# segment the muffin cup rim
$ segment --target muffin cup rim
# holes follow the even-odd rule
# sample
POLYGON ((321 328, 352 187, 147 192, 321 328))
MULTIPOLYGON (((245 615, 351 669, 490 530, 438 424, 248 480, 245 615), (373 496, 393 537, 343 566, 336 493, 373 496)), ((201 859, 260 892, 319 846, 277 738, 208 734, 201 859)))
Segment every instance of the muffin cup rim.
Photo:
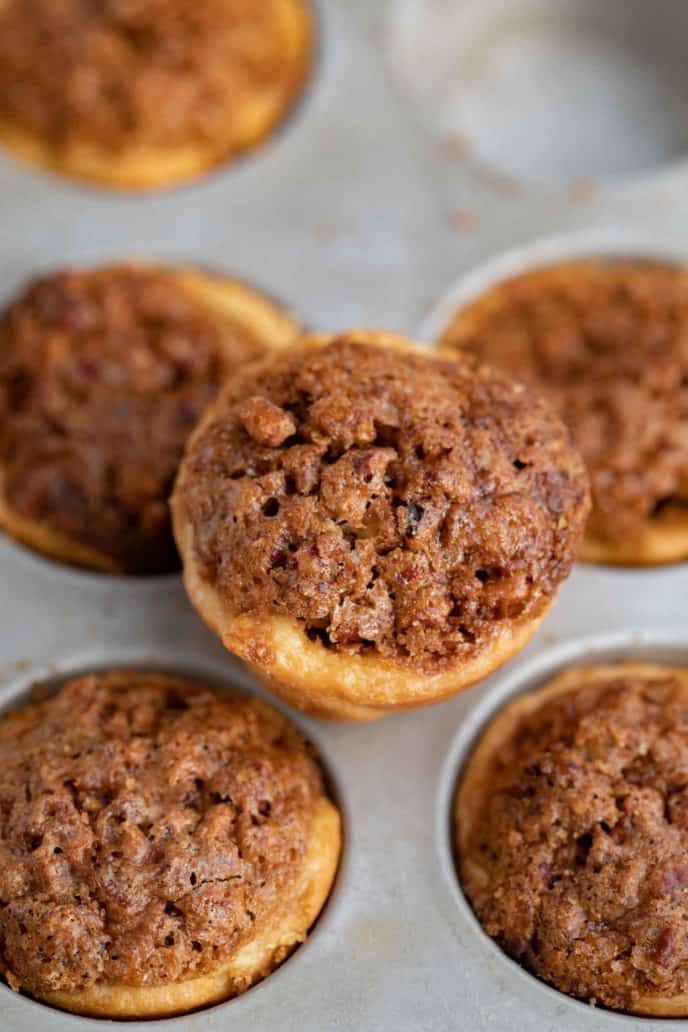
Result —
POLYGON ((460 310, 488 291, 514 277, 568 261, 581 261, 608 258, 649 260, 672 265, 688 265, 688 248, 672 242, 664 244, 658 240, 656 232, 642 231, 619 224, 588 230, 583 230, 540 236, 524 244, 499 251, 460 272, 450 286, 446 287, 426 313, 416 334, 416 339, 432 345, 439 344, 440 338, 460 310))
MULTIPOLYGON (((544 992, 555 1005, 574 1008, 580 1016, 591 1017, 591 1004, 567 994, 535 976, 510 956, 486 933, 472 908, 459 877, 455 840, 455 807, 460 784, 473 751, 488 728, 505 707, 519 698, 543 687, 570 668, 603 666, 618 663, 649 664, 671 666, 688 665, 688 638, 677 622, 675 627, 646 631, 636 626, 601 633, 578 636, 566 642, 546 648, 489 682, 483 695, 462 718, 445 753, 436 785, 434 822, 435 853, 445 892, 451 899, 454 915, 480 939, 480 947, 493 965, 503 965, 532 992, 544 992)), ((656 1028, 657 1021, 672 1019, 639 1015, 600 1008, 606 1019, 656 1028)))

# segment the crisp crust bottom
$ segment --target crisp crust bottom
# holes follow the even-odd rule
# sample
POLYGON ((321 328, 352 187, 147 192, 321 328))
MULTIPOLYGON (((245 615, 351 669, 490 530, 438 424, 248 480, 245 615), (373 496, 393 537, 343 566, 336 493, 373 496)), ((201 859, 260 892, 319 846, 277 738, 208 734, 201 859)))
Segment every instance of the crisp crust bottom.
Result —
POLYGON ((161 986, 130 986, 116 983, 96 985, 84 991, 46 993, 41 998, 48 1004, 83 1015, 113 1019, 155 1018, 179 1014, 222 1001, 243 992, 268 975, 304 940, 327 900, 337 872, 342 842, 341 820, 337 808, 325 798, 317 802, 308 848, 299 883, 290 891, 288 904, 278 919, 237 950, 231 959, 213 971, 201 977, 161 986))
MULTIPOLYGON (((171 502, 174 534, 184 567, 184 582, 190 600, 207 624, 220 638, 227 649, 251 665, 253 672, 272 691, 295 707, 317 716, 342 720, 371 720, 397 710, 416 708, 443 700, 487 677, 522 649, 534 634, 553 602, 545 603, 536 615, 510 623, 469 661, 435 674, 428 674, 371 654, 341 655, 310 640, 296 619, 271 613, 236 614, 216 589, 202 574, 195 556, 194 534, 182 496, 183 470, 177 480, 171 502)), ((376 346, 412 351, 420 348, 393 334, 357 332, 356 337, 376 346)), ((317 335, 300 342, 316 349, 324 346, 333 338, 317 335)), ((200 433, 213 418, 215 408, 211 405, 193 434, 200 433)))
MULTIPOLYGON (((577 561, 605 565, 648 566, 674 563, 688 559, 688 497, 685 505, 677 504, 669 505, 656 517, 646 520, 639 533, 614 541, 594 536, 590 531, 586 530, 577 561)), ((438 340, 438 345, 444 349, 452 348, 452 340, 457 332, 464 334, 478 333, 485 320, 501 310, 503 295, 509 296, 510 278, 487 287, 485 293, 458 309, 438 340)), ((559 262, 552 266, 532 269, 529 275, 537 275, 546 284, 552 273, 557 278, 578 272, 582 264, 596 266, 610 261, 579 261, 559 262)), ((649 264, 673 267, 667 262, 650 262, 649 264)), ((630 261, 632 265, 648 265, 646 261, 630 261)))
MULTIPOLYGON (((546 702, 575 690, 578 686, 596 684, 624 675, 649 679, 669 675, 688 685, 688 670, 656 664, 630 662, 598 666, 569 668, 541 687, 507 703, 490 722, 471 754, 462 773, 454 804, 454 841, 463 865, 470 868, 472 878, 484 883, 488 880, 477 857, 467 857, 466 853, 474 825, 484 810, 485 802, 492 783, 491 771, 493 762, 523 722, 546 702)), ((626 1012, 640 1016, 688 1017, 688 992, 671 997, 640 995, 634 998, 626 1012)))
MULTIPOLYGON (((227 138, 214 144, 193 144, 171 147, 131 147, 114 151, 95 146, 84 140, 65 146, 57 146, 11 123, 0 120, 0 142, 17 157, 38 167, 103 186, 124 190, 149 190, 170 187, 195 180, 237 155, 260 145, 284 118, 305 85, 313 63, 314 32, 311 14, 307 0, 281 0, 277 9, 285 56, 289 61, 289 73, 280 84, 270 86, 244 104, 240 112, 233 117, 227 138)), ((0 0, 0 10, 5 3, 0 0)))
MULTIPOLYGON (((296 339, 302 330, 302 325, 295 316, 260 292, 234 279, 195 269, 182 267, 176 268, 162 267, 173 275, 181 289, 203 308, 221 325, 226 321, 233 327, 244 327, 265 349, 286 347, 296 339)), ((14 510, 8 500, 5 488, 5 472, 0 464, 0 529, 21 544, 43 555, 63 563, 102 572, 123 575, 127 573, 126 567, 107 554, 73 539, 48 523, 28 518, 14 510)), ((137 263, 130 262, 127 267, 136 267, 137 263)))

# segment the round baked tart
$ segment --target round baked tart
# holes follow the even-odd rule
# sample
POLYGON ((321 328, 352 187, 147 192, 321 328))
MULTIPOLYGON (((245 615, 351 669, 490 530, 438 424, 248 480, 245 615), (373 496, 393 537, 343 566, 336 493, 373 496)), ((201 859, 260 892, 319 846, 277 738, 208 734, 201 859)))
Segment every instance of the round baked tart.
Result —
POLYGON ((308 0, 111 0, 95 4, 89 0, 0 0, 0 140, 12 153, 39 166, 110 187, 126 189, 161 188, 188 181, 264 141, 288 113, 305 85, 313 59, 313 20, 308 0))
POLYGON ((657 665, 623 662, 617 665, 569 668, 544 686, 507 704, 485 729, 462 774, 455 805, 456 853, 463 889, 488 935, 529 971, 567 994, 623 1012, 653 1016, 688 1016, 688 938, 686 928, 688 888, 688 670, 657 665))
POLYGON ((338 866, 342 839, 340 814, 325 792, 321 771, 312 752, 289 722, 263 701, 183 679, 128 670, 84 675, 66 682, 55 695, 5 715, 0 722, 0 782, 4 816, 0 828, 0 963, 8 985, 68 1011, 107 1018, 152 1018, 181 1013, 235 996, 271 973, 307 935, 329 895, 338 866))
POLYGON ((593 505, 580 556, 584 561, 638 565, 674 562, 688 557, 688 270, 673 264, 643 260, 599 260, 575 261, 536 269, 500 283, 458 311, 440 341, 471 353, 513 375, 517 375, 548 397, 568 426, 590 475, 593 505))
POLYGON ((506 377, 453 354, 434 353, 388 333, 352 332, 336 337, 308 337, 280 356, 275 353, 237 371, 205 414, 189 444, 172 496, 173 522, 190 600, 229 650, 248 662, 270 687, 294 705, 322 716, 360 720, 442 699, 486 676, 526 644, 551 604, 578 546, 588 506, 586 474, 563 426, 544 403, 506 377))
POLYGON ((114 573, 159 573, 179 568, 179 560, 171 533, 168 498, 187 437, 226 374, 269 349, 286 346, 300 334, 297 320, 262 294, 231 279, 192 269, 124 264, 85 271, 58 272, 32 282, 0 318, 0 526, 14 538, 33 549, 64 562, 114 573))

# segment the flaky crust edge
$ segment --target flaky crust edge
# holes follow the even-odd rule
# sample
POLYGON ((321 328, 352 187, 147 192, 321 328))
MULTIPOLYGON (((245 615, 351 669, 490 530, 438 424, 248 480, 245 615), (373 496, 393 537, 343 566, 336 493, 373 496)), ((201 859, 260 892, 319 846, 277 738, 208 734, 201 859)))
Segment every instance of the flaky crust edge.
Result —
MULTIPOLYGON (((245 326, 266 349, 287 347, 302 333, 302 325, 298 318, 261 292, 233 278, 191 267, 178 267, 132 261, 99 268, 95 271, 104 272, 122 269, 160 270, 173 276, 181 289, 221 324, 225 320, 232 326, 245 326)), ((125 575, 130 572, 125 566, 106 553, 78 541, 47 522, 28 518, 12 508, 5 487, 6 474, 0 462, 0 529, 16 541, 35 552, 66 564, 105 573, 125 575)))
POLYGON ((281 20, 285 51, 291 56, 289 73, 279 87, 266 90, 246 104, 240 118, 225 141, 215 144, 168 147, 133 147, 114 151, 92 145, 85 141, 78 141, 67 147, 56 147, 39 136, 9 122, 0 120, 0 141, 12 155, 34 166, 103 187, 135 192, 169 188, 196 180, 240 154, 255 148, 267 140, 295 104, 311 72, 315 50, 313 17, 307 0, 280 0, 278 14, 281 20))
MULTIPOLYGON (((270 612, 238 614, 203 574, 195 555, 194 534, 182 496, 189 469, 183 460, 171 501, 173 528, 184 569, 184 582, 189 599, 212 631, 220 638, 227 649, 248 663, 254 673, 269 689, 292 705, 317 716, 341 720, 371 720, 397 710, 414 708, 438 702, 451 696, 490 675, 524 647, 536 631, 555 599, 543 603, 539 611, 526 619, 513 621, 500 631, 469 661, 432 675, 372 654, 349 656, 326 650, 321 644, 310 640, 297 620, 270 612)), ((455 358, 453 351, 418 346, 396 334, 358 330, 347 333, 347 339, 428 357, 443 355, 455 358)), ((222 396, 209 408, 187 444, 187 453, 194 441, 211 424, 222 405, 222 396)), ((337 337, 326 335, 313 335, 300 340, 298 349, 320 350, 337 337)), ((270 363, 269 355, 248 367, 251 372, 270 363)))
MULTIPOLYGON (((506 703, 489 722, 469 756, 460 777, 453 808, 453 837, 457 860, 464 867, 470 865, 472 878, 484 882, 488 876, 482 871, 478 858, 468 856, 468 846, 474 824, 484 809, 492 781, 491 770, 493 762, 520 726, 545 703, 555 698, 575 691, 578 687, 602 683, 623 676, 646 678, 673 676, 688 686, 688 669, 642 662, 623 662, 614 664, 569 667, 543 685, 506 703)), ((688 992, 671 997, 641 995, 634 998, 625 1013, 651 1017, 688 1017, 688 992)))

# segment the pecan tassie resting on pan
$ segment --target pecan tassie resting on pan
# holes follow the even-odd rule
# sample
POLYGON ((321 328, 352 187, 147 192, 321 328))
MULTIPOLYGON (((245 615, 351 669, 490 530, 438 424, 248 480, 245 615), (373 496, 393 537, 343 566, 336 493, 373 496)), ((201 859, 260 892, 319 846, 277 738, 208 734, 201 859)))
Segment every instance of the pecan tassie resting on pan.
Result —
POLYGON ((551 400, 568 427, 586 463, 591 481, 593 505, 580 558, 593 562, 651 564, 688 559, 688 270, 671 264, 637 260, 596 260, 575 261, 533 270, 499 284, 458 310, 440 342, 462 349, 528 383, 551 400))
POLYGON ((301 331, 295 319, 263 295, 229 278, 184 268, 126 265, 50 274, 31 283, 0 319, 0 525, 13 537, 37 551, 68 563, 118 573, 156 573, 178 568, 179 562, 170 528, 168 498, 187 437, 227 373, 269 348, 288 345, 301 331))
POLYGON ((3 875, 0 887, 0 964, 10 986, 63 1009, 104 1018, 151 1018, 181 1013, 237 995, 268 975, 305 939, 328 897, 338 866, 342 839, 340 813, 326 795, 320 770, 310 750, 287 720, 262 701, 182 679, 129 670, 87 675, 70 680, 53 696, 11 712, 0 719, 0 792, 3 802, 0 842, 3 875))
POLYGON ((16 155, 42 167, 115 188, 136 189, 161 188, 197 178, 226 160, 261 143, 285 117, 305 85, 313 60, 313 21, 308 0, 104 0, 96 4, 89 0, 0 0, 0 142, 16 155))
POLYGON ((324 716, 364 719, 438 700, 486 676, 525 644, 540 623, 570 569, 588 510, 587 478, 563 426, 543 402, 502 375, 451 354, 434 353, 393 335, 355 332, 335 338, 316 337, 240 369, 209 408, 190 441, 173 494, 173 522, 191 601, 229 649, 250 663, 258 675, 292 704, 324 716))
POLYGON ((455 807, 457 861, 463 889, 486 932, 526 969, 565 993, 618 1010, 640 1015, 688 1017, 688 923, 685 915, 688 877, 688 670, 634 663, 566 670, 545 686, 511 701, 493 718, 479 740, 461 776, 455 807))

